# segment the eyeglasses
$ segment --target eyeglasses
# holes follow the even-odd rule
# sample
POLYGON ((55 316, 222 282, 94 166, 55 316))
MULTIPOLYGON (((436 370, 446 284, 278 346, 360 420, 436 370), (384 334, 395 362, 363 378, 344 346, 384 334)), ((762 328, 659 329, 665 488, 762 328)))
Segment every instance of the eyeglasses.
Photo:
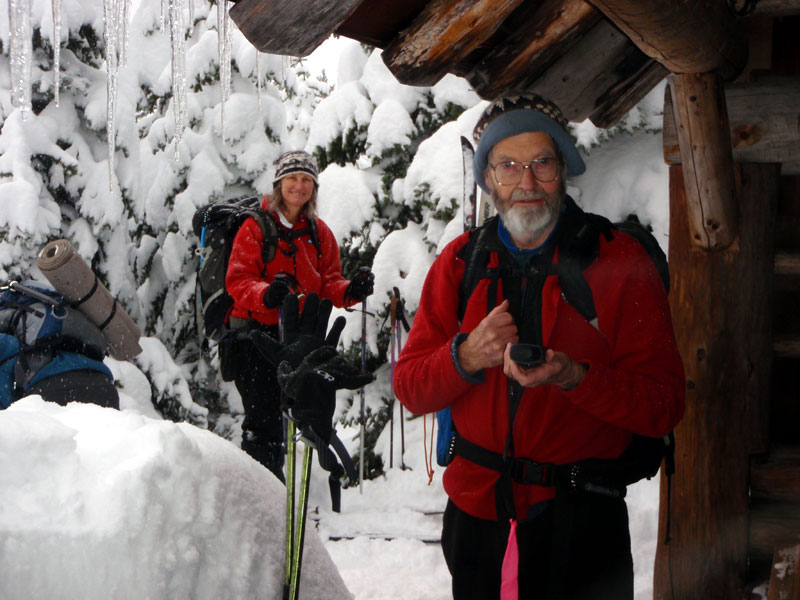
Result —
POLYGON ((558 177, 560 164, 556 158, 548 157, 542 157, 531 161, 526 164, 522 162, 514 161, 505 161, 490 166, 493 171, 498 184, 504 186, 516 185, 522 178, 525 169, 529 169, 536 180, 543 183, 555 181, 558 177))

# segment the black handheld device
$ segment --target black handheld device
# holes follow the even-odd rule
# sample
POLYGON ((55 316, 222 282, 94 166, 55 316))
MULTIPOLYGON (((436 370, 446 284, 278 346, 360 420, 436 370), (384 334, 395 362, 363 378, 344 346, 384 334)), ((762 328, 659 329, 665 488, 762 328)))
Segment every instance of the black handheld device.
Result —
POLYGON ((544 362, 545 350, 541 345, 535 344, 518 343, 511 345, 510 352, 510 358, 520 366, 526 368, 537 366, 544 362))

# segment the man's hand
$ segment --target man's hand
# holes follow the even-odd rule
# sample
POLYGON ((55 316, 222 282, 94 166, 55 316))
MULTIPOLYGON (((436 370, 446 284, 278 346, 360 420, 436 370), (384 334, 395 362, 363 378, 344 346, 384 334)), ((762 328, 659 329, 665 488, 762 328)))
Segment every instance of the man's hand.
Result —
POLYGON ((518 342, 517 328, 509 311, 509 301, 506 299, 496 307, 482 320, 457 349, 457 354, 460 367, 467 375, 472 375, 483 369, 499 366, 504 364, 503 352, 507 345, 518 342))
POLYGON ((539 366, 528 368, 521 367, 510 358, 510 345, 504 349, 503 357, 504 371, 506 375, 514 379, 524 387, 532 387, 540 385, 555 385, 565 390, 573 389, 579 385, 587 371, 585 366, 573 360, 565 353, 547 349, 545 355, 545 361, 539 366))

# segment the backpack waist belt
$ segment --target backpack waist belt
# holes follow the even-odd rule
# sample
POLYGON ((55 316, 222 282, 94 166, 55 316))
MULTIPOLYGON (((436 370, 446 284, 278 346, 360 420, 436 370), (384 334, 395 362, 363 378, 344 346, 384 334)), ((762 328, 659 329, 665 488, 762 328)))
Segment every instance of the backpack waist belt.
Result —
MULTIPOLYGON (((605 469, 588 469, 589 466, 603 461, 591 460, 575 462, 562 465, 551 463, 543 463, 524 458, 507 456, 494 452, 467 440, 455 431, 451 441, 449 453, 451 457, 457 455, 476 464, 508 476, 514 481, 521 484, 549 487, 560 485, 571 491, 589 492, 615 498, 624 498, 626 494, 625 484, 597 476, 605 469)), ((609 465, 615 461, 604 461, 609 465)))
POLYGON ((508 473, 514 481, 518 483, 548 487, 556 485, 557 474, 564 468, 552 463, 542 463, 523 458, 506 456, 494 452, 467 440, 456 433, 451 441, 450 454, 459 456, 479 465, 501 473, 508 473))

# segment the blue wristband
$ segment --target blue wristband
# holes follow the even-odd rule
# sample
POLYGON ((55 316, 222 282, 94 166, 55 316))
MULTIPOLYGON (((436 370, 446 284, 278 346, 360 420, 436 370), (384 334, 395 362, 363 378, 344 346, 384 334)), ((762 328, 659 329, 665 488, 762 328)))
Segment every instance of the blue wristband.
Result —
POLYGON ((477 384, 485 382, 485 378, 483 370, 479 371, 473 375, 466 374, 461 367, 458 360, 457 351, 458 346, 466 340, 469 335, 466 333, 462 332, 455 335, 451 344, 451 359, 459 375, 464 379, 470 383, 477 384))

